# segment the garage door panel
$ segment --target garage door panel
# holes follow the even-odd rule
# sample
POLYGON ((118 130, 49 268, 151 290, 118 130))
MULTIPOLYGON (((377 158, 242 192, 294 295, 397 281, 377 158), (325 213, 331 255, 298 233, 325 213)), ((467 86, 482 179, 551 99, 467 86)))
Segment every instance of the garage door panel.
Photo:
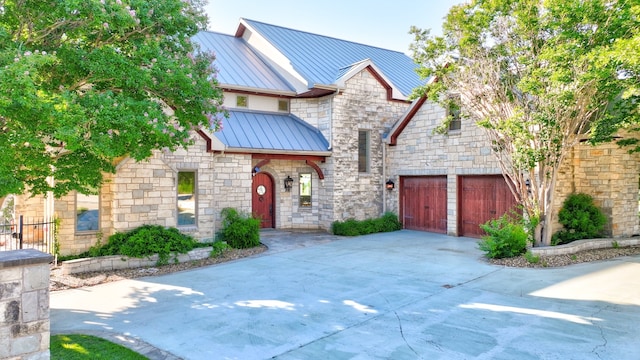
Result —
POLYGON ((445 176, 437 176, 433 177, 406 177, 402 178, 402 185, 401 189, 402 193, 401 200, 403 224, 405 228, 416 230, 446 233, 447 218, 447 205, 446 198, 447 194, 446 190, 447 184, 445 176))
POLYGON ((458 193, 459 214, 458 221, 459 221, 458 232, 460 236, 480 237, 485 234, 480 225, 492 219, 495 219, 514 208, 516 202, 507 184, 502 175, 492 176, 461 176, 459 183, 460 187, 458 193))

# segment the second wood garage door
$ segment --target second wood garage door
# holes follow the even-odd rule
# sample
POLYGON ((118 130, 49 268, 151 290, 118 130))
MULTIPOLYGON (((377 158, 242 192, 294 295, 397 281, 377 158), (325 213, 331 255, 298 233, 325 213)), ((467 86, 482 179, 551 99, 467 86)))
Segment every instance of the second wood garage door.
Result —
POLYGON ((447 180, 446 176, 430 176, 426 177, 401 177, 401 217, 404 228, 409 229, 442 233, 446 233, 447 229, 447 180))
POLYGON ((458 207, 459 211, 458 222, 458 236, 481 237, 484 233, 479 225, 491 220, 499 217, 515 207, 516 203, 515 199, 510 191, 506 182, 502 175, 489 175, 485 176, 462 176, 458 178, 458 207))

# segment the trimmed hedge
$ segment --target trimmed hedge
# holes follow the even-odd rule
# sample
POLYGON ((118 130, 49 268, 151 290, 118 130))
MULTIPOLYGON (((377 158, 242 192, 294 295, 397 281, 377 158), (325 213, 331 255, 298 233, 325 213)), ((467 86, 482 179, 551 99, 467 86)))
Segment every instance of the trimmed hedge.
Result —
POLYGON ((177 254, 183 254, 193 249, 197 246, 197 241, 192 237, 182 233, 177 228, 167 228, 157 225, 145 225, 125 233, 118 232, 110 236, 107 243, 103 245, 97 244, 88 251, 88 255, 92 257, 116 255, 120 255, 138 258, 149 257, 158 253, 158 260, 157 265, 161 265, 168 264, 171 255, 174 255, 174 262, 177 262, 177 254))
POLYGON ((391 212, 386 212, 382 217, 373 219, 368 219, 360 221, 353 219, 348 219, 344 221, 336 221, 332 223, 332 232, 334 235, 349 236, 355 236, 381 232, 389 232, 399 230, 403 227, 399 221, 397 215, 391 212))

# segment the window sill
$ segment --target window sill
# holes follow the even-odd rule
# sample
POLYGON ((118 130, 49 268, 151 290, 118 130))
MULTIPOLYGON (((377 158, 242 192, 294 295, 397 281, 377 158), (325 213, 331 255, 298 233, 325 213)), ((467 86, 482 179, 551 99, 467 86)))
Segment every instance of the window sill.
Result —
POLYGON ((177 228, 180 232, 189 233, 193 233, 198 231, 198 229, 197 225, 178 225, 177 228))

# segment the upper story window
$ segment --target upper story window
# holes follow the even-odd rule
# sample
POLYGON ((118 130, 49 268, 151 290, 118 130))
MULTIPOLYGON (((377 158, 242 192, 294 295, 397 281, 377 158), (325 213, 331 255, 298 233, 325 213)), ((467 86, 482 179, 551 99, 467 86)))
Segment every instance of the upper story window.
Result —
POLYGON ((370 140, 370 132, 366 130, 359 130, 358 137, 358 172, 369 172, 369 162, 370 140))
POLYGON ((192 171, 180 171, 178 174, 177 199, 178 215, 177 225, 180 226, 195 225, 196 221, 196 173, 192 171))
POLYGON ((80 232, 87 231, 99 231, 99 195, 92 194, 86 195, 87 194, 76 193, 76 231, 80 232))
POLYGON ((287 112, 289 111, 289 101, 284 99, 279 99, 278 102, 278 111, 287 112))
POLYGON ((448 131, 452 131, 461 130, 461 124, 460 105, 459 107, 460 100, 460 96, 451 96, 448 104, 447 115, 449 123, 448 131))
POLYGON ((242 95, 237 95, 236 98, 236 106, 240 108, 247 108, 248 106, 248 96, 242 95))
POLYGON ((300 189, 300 194, 299 207, 311 207, 312 201, 311 173, 304 173, 300 175, 300 179, 299 183, 300 189))

